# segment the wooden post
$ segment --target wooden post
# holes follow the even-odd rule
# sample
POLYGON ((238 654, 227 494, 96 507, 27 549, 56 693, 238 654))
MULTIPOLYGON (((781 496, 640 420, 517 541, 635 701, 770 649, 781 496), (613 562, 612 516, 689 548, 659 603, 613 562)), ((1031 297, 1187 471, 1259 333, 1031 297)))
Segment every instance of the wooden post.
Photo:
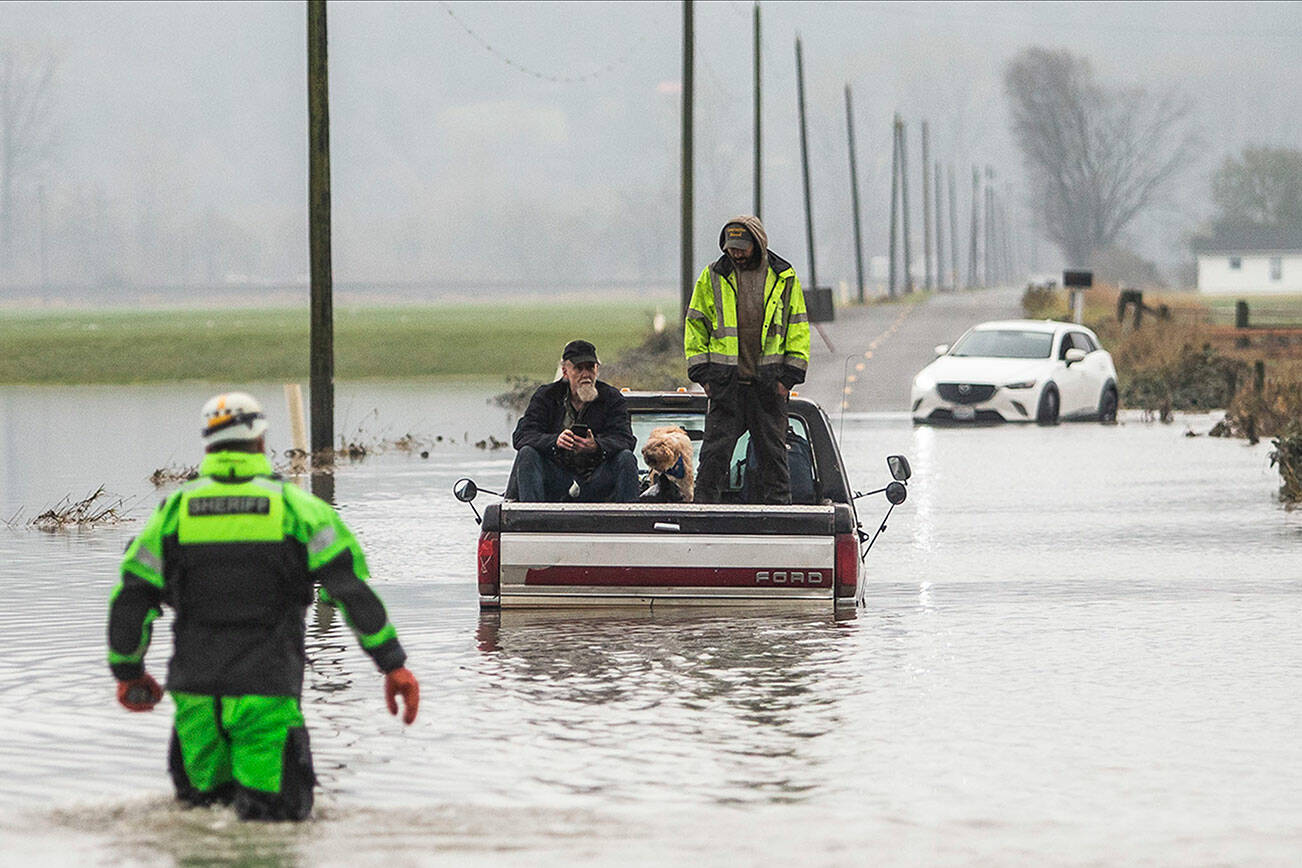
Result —
POLYGON ((1238 300, 1236 303, 1235 327, 1241 329, 1249 328, 1249 304, 1244 300, 1238 300))
POLYGON ((802 166, 810 283, 811 288, 818 288, 815 255, 809 163, 807 141, 806 108, 801 40, 798 35, 795 42, 797 73, 799 120, 802 166))
POLYGON ((858 302, 862 305, 865 301, 865 288, 863 264, 861 221, 854 133, 854 126, 852 110, 851 86, 847 83, 845 87, 845 97, 850 165, 850 177, 852 200, 856 270, 858 283, 858 302))
POLYGON ((329 154, 328 72, 326 0, 307 0, 309 134, 309 223, 311 300, 310 353, 311 449, 316 463, 328 465, 333 462, 334 371, 333 340, 330 167, 329 154))
POLYGON ((898 126, 899 134, 901 211, 902 223, 901 229, 902 239, 904 283, 904 289, 906 293, 911 293, 914 289, 912 273, 909 205, 908 188, 907 153, 907 129, 902 119, 898 126))
POLYGON ((921 134, 922 164, 921 168, 922 180, 923 213, 924 233, 924 289, 930 291, 932 287, 933 260, 932 255, 932 215, 930 181, 929 132, 928 122, 924 120, 921 124, 921 134))
POLYGON ((897 248, 899 165, 899 135, 900 119, 897 113, 892 120, 892 167, 889 238, 889 283, 888 287, 889 297, 893 299, 897 294, 897 248))
POLYGON ((761 81, 761 24, 759 3, 755 1, 753 12, 753 27, 754 45, 753 49, 754 77, 754 176, 753 184, 754 194, 754 215, 759 218, 761 214, 762 192, 761 81))
POLYGON ((694 287, 693 215, 694 211, 693 185, 694 48, 693 0, 683 0, 682 89, 681 197, 680 233, 680 316, 685 320, 694 287))

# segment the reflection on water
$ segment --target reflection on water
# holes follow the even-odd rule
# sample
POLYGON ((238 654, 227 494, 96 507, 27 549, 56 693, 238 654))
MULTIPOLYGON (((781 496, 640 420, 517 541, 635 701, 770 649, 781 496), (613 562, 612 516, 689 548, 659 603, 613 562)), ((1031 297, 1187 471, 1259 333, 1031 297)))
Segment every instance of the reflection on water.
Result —
MULTIPOLYGON (((1266 446, 1182 436, 1211 422, 1195 416, 1176 424, 961 430, 915 428, 900 416, 846 417, 843 444, 852 484, 862 490, 884 484, 883 454, 901 452, 915 465, 910 494, 869 556, 867 606, 848 621, 808 609, 754 614, 665 610, 478 612, 473 571, 477 526, 449 489, 460 475, 498 489, 512 457, 459 444, 420 456, 396 453, 336 468, 333 498, 357 535, 422 686, 421 719, 407 729, 384 710, 381 678, 330 606, 310 609, 304 702, 321 784, 315 821, 303 827, 240 826, 224 810, 180 811, 171 802, 164 764, 171 701, 152 714, 130 715, 116 707, 103 655, 104 610, 117 559, 138 522, 55 535, 0 527, 6 606, 0 609, 0 846, 10 860, 160 864, 413 864, 440 858, 551 865, 618 859, 645 862, 1293 862, 1302 850, 1302 798, 1289 771, 1301 767, 1302 656, 1297 649, 1302 512, 1280 508, 1266 446)), ((52 390, 19 396, 0 390, 1 503, 40 504, 99 481, 141 501, 138 519, 158 496, 144 479, 154 466, 194 457, 188 423, 177 437, 153 418, 123 420, 133 439, 73 448, 85 434, 66 429, 98 392, 52 390)), ((439 405, 439 396, 395 393, 386 410, 399 430, 439 405)), ((125 405, 192 412, 205 395, 196 401, 149 389, 125 405)), ((477 394, 446 412, 464 419, 485 412, 478 436, 507 434, 477 394)), ((162 671, 170 621, 159 621, 149 668, 162 671)), ((860 508, 870 530, 886 506, 870 497, 860 508)))

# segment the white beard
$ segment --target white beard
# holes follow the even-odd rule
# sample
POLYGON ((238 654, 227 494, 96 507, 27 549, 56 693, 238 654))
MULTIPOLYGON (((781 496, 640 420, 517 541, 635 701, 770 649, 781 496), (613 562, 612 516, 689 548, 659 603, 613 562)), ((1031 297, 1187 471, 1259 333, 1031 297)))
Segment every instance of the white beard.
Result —
POLYGON ((582 382, 576 385, 575 391, 580 401, 586 404, 595 400, 598 396, 598 392, 595 383, 590 383, 582 382))

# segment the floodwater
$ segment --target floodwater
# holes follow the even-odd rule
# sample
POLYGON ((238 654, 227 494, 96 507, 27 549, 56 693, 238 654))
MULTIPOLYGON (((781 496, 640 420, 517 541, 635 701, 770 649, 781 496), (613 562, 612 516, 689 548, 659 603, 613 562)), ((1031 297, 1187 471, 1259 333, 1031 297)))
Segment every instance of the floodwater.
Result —
MULTIPOLYGON (((145 716, 120 710, 104 660, 104 614, 120 551, 160 495, 145 478, 158 466, 197 461, 198 410, 210 387, 0 389, 0 516, 0 559, 6 605, 0 612, 0 849, 10 863, 340 865, 650 863, 737 864, 1296 864, 1302 857, 1302 650, 1302 514, 1280 506, 1268 446, 1203 437, 1214 419, 1193 415, 1162 426, 1124 413, 1122 424, 961 430, 915 428, 901 414, 845 417, 842 442, 854 485, 864 490, 886 481, 885 454, 902 451, 915 467, 909 495, 870 554, 866 608, 840 622, 829 614, 479 614, 474 588, 472 512, 449 495, 453 480, 468 473, 489 489, 504 483, 512 452, 473 446, 490 435, 506 440, 511 420, 486 400, 487 386, 375 385, 340 387, 340 430, 430 439, 429 455, 392 451, 338 468, 335 499, 367 550, 373 574, 424 688, 419 721, 407 729, 384 711, 380 678, 340 622, 310 610, 306 709, 320 781, 315 820, 299 826, 239 825, 225 809, 178 810, 164 770, 170 703, 145 716), (103 484, 137 521, 50 534, 22 526, 25 517, 103 484)), ((289 443, 279 386, 262 388, 278 451, 289 443)), ((162 674, 170 631, 157 628, 149 668, 162 674)), ((875 526, 886 504, 870 497, 859 508, 866 527, 875 526)))

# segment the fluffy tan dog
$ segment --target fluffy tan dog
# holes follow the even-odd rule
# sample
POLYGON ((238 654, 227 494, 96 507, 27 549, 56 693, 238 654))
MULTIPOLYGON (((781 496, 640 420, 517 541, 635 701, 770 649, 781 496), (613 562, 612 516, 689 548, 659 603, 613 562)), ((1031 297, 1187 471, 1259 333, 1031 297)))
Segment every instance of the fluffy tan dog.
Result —
POLYGON ((642 494, 644 498, 667 501, 693 501, 694 488, 693 445, 687 433, 679 426, 665 426, 652 429, 642 449, 642 455, 650 470, 650 487, 642 494))

